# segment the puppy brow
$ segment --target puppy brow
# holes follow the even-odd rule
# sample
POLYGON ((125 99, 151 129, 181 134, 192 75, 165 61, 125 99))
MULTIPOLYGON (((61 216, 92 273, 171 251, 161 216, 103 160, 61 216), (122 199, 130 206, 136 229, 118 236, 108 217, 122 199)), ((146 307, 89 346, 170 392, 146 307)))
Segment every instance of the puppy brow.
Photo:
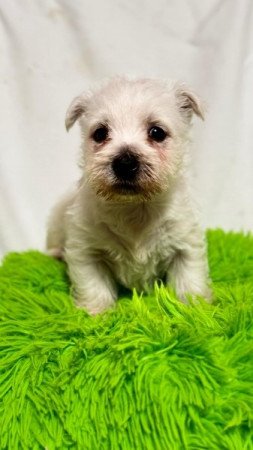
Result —
POLYGON ((154 115, 150 115, 146 117, 145 121, 145 125, 157 125, 164 126, 163 122, 155 116, 154 115))

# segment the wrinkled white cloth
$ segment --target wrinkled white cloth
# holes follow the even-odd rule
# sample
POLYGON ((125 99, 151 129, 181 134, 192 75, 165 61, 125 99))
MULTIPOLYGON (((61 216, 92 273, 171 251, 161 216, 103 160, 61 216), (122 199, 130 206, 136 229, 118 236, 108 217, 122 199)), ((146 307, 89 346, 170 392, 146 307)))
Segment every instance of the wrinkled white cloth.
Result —
POLYGON ((252 115, 253 91, 253 0, 210 0, 206 2, 198 0, 140 0, 135 2, 130 0, 21 0, 0 0, 0 229, 0 253, 31 248, 44 249, 45 225, 49 210, 56 200, 79 176, 77 164, 79 145, 79 130, 76 126, 68 135, 64 128, 65 111, 73 97, 89 87, 94 81, 117 74, 171 78, 185 81, 204 98, 208 106, 206 121, 202 123, 196 119, 192 151, 192 175, 195 194, 202 211, 203 226, 239 230, 253 230, 253 120, 252 115))

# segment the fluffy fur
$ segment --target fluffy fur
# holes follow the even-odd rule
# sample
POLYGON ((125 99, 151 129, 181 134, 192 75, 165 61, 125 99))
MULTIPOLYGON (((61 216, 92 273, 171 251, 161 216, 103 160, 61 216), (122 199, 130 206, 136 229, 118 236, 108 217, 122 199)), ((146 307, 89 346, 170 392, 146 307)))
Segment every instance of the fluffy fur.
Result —
POLYGON ((186 301, 188 294, 209 298, 208 271, 204 238, 197 221, 190 201, 185 173, 189 129, 193 113, 203 118, 203 112, 199 99, 182 84, 148 79, 132 80, 117 78, 108 82, 96 91, 81 95, 73 100, 66 114, 66 129, 70 128, 78 118, 81 127, 82 139, 81 178, 75 191, 64 197, 55 207, 49 221, 47 241, 47 250, 54 256, 63 256, 67 263, 71 280, 75 288, 77 305, 84 307, 93 315, 113 305, 117 297, 117 284, 146 291, 158 279, 162 279, 173 287, 181 300, 186 301), (140 169, 136 178, 132 182, 120 183, 112 168, 114 159, 127 149, 138 159, 140 169), (160 126, 166 133, 166 139, 159 143, 151 139, 148 132, 151 126, 160 126), (108 138, 98 144, 94 139, 94 131, 102 126, 108 128, 108 138))
POLYGON ((120 298, 116 307, 105 314, 89 317, 83 309, 74 308, 65 264, 36 251, 7 254, 0 269, 0 334, 1 338, 0 395, 0 450, 245 450, 253 450, 253 354, 252 350, 253 318, 253 235, 212 230, 207 233, 210 272, 215 307, 204 302, 188 307, 178 301, 170 289, 157 288, 149 295, 120 298))

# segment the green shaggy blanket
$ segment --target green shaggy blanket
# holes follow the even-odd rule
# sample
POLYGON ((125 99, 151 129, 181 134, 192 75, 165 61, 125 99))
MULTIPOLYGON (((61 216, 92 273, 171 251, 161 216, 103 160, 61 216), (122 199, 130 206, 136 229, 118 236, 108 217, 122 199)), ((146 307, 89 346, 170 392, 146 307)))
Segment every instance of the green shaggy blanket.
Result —
POLYGON ((137 296, 121 298, 115 309, 97 317, 89 317, 84 310, 77 310, 73 304, 65 264, 38 252, 14 253, 7 256, 0 271, 0 448, 11 450, 21 449, 140 450, 179 450, 183 449, 252 450, 253 444, 253 235, 208 231, 209 259, 215 299, 213 305, 186 306, 178 302, 171 292, 157 286, 153 295, 142 297, 137 296))

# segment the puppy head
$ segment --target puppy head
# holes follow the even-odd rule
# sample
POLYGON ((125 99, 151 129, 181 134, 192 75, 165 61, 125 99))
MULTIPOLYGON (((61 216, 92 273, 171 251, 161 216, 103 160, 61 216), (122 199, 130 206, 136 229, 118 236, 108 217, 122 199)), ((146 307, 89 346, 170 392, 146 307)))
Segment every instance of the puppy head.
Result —
POLYGON ((89 183, 98 195, 108 199, 121 201, 148 200, 156 194, 169 190, 171 183, 179 175, 184 164, 186 146, 192 116, 195 114, 203 119, 203 110, 198 98, 182 84, 148 79, 129 80, 124 78, 117 78, 110 81, 98 90, 87 95, 83 94, 73 100, 66 114, 66 126, 67 130, 79 119, 83 137, 83 146, 82 165, 85 181, 89 183))

